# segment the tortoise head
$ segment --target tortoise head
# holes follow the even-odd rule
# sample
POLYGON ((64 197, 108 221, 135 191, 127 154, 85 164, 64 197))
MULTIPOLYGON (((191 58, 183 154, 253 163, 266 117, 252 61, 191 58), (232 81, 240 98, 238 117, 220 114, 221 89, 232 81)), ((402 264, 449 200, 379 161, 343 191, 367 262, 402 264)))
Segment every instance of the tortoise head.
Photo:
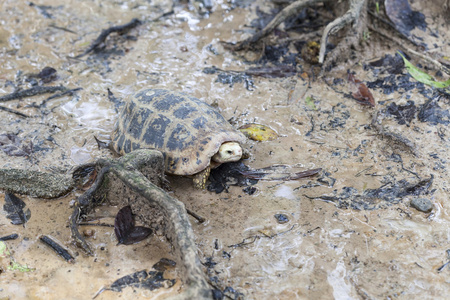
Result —
POLYGON ((239 143, 237 142, 224 142, 220 147, 217 153, 213 155, 211 159, 215 162, 220 163, 235 162, 240 160, 242 156, 242 149, 239 143))

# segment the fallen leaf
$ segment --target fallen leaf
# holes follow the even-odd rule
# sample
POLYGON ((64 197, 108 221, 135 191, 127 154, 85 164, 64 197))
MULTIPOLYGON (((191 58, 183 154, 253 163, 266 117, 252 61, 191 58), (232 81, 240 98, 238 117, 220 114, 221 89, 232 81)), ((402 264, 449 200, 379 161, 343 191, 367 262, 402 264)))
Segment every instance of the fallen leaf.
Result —
POLYGON ((130 206, 124 206, 118 213, 115 219, 114 230, 119 243, 120 244, 128 245, 136 243, 145 239, 152 233, 152 229, 140 226, 135 226, 135 223, 130 206))
POLYGON ((24 201, 13 194, 9 193, 5 193, 5 203, 3 209, 8 213, 6 218, 10 219, 12 224, 15 225, 25 224, 31 217, 31 213, 29 209, 23 211, 26 205, 24 201))
POLYGON ((438 88, 445 88, 449 86, 450 84, 450 79, 444 82, 441 82, 435 81, 433 77, 426 73, 422 71, 412 64, 398 51, 398 52, 403 59, 406 68, 411 76, 418 81, 431 86, 438 88))
POLYGON ((316 110, 317 110, 317 107, 315 106, 314 99, 312 96, 307 96, 305 100, 306 105, 310 107, 311 109, 316 110))
POLYGON ((386 14, 393 24, 396 30, 406 37, 412 42, 416 45, 421 45, 427 47, 423 40, 423 36, 429 37, 429 33, 426 32, 427 24, 425 15, 421 12, 412 10, 408 0, 385 0, 385 8, 386 14), (415 30, 416 28, 421 30, 415 30))
POLYGON ((0 149, 4 151, 7 155, 12 156, 29 156, 32 152, 32 143, 30 142, 25 142, 20 139, 17 135, 11 134, 0 134, 0 149))
POLYGON ((6 243, 4 241, 0 241, 0 258, 4 257, 8 257, 12 254, 8 251, 6 243))
POLYGON ((353 98, 361 104, 363 105, 367 105, 373 107, 375 106, 375 102, 374 98, 372 94, 365 84, 363 83, 359 80, 355 78, 353 74, 349 73, 348 74, 348 80, 351 94, 353 98))
POLYGON ((274 130, 267 126, 253 123, 250 124, 247 124, 240 127, 239 130, 243 133, 249 138, 253 140, 260 141, 265 141, 277 139, 278 135, 274 130))
POLYGON ((21 272, 31 272, 35 270, 35 268, 31 268, 26 265, 22 265, 14 261, 12 261, 8 267, 8 269, 13 271, 16 270, 20 271, 21 272))

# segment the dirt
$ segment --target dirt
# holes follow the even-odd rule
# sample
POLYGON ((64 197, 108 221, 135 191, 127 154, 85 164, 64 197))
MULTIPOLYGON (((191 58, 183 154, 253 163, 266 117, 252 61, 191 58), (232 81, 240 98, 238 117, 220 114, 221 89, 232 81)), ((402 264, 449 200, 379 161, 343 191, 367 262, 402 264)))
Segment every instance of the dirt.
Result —
MULTIPOLYGON (((0 168, 19 168, 60 173, 68 172, 73 166, 113 155, 107 149, 98 149, 94 136, 107 141, 118 115, 114 103, 108 100, 108 89, 120 100, 143 88, 155 87, 182 91, 216 106, 236 127, 253 122, 268 126, 278 132, 278 139, 264 142, 249 141, 247 146, 252 156, 243 162, 254 169, 279 164, 291 164, 303 169, 324 168, 318 177, 285 182, 259 181, 252 196, 234 185, 222 194, 195 190, 189 178, 168 176, 173 196, 185 203, 186 207, 207 219, 204 224, 191 219, 200 256, 208 276, 215 287, 239 293, 248 299, 363 299, 396 298, 445 299, 449 291, 448 267, 437 270, 448 261, 450 212, 447 206, 449 179, 448 167, 450 140, 446 118, 434 119, 428 115, 449 110, 449 98, 439 98, 426 86, 405 87, 391 91, 376 85, 371 90, 377 104, 373 109, 348 98, 347 68, 368 85, 389 75, 379 67, 366 66, 390 53, 393 57, 400 46, 372 32, 362 49, 354 53, 348 63, 337 66, 323 78, 329 83, 342 79, 332 87, 311 75, 309 65, 299 59, 299 75, 285 78, 267 78, 252 76, 253 89, 244 80, 231 85, 217 82, 217 74, 205 74, 202 69, 214 66, 224 70, 242 71, 254 67, 224 48, 219 41, 238 41, 252 33, 254 29, 244 26, 256 18, 256 6, 269 12, 273 5, 264 0, 241 6, 218 0, 210 16, 200 16, 192 6, 174 5, 174 14, 160 17, 171 8, 172 1, 67 1, 62 4, 56 1, 21 2, 6 0, 0 4, 0 95, 11 93, 15 87, 30 88, 29 74, 37 74, 47 66, 57 69, 57 79, 46 85, 83 89, 71 95, 51 100, 41 109, 26 106, 47 100, 48 94, 0 104, 33 117, 26 118, 0 110, 0 134, 13 133, 33 149, 30 156, 11 156, 0 150, 0 168), (105 28, 130 22, 135 17, 145 22, 123 36, 111 35, 102 51, 76 59, 105 28), (410 207, 410 201, 417 197, 429 199, 434 207, 429 214, 410 207), (372 124, 376 111, 381 114, 382 133, 372 124), (431 187, 421 189, 416 184, 434 175, 431 187), (408 115, 400 125, 398 107, 408 107, 408 115), (289 221, 281 224, 274 217, 278 214, 285 214, 289 221), (310 74, 306 80, 300 76, 304 71, 310 74)), ((44 200, 21 196, 31 211, 31 218, 25 226, 12 225, 3 210, 0 216, 0 236, 18 232, 19 239, 6 242, 15 260, 34 269, 29 272, 8 270, 8 258, 0 258, 0 299, 86 299, 121 277, 143 269, 149 270, 162 258, 173 259, 174 254, 166 240, 157 234, 135 245, 118 245, 112 227, 82 226, 94 232, 88 239, 95 248, 95 257, 87 256, 73 245, 68 224, 74 199, 83 192, 78 190, 60 199, 44 200), (56 239, 75 256, 75 263, 67 263, 38 240, 44 234, 56 239)), ((183 288, 176 269, 165 272, 166 277, 177 280, 173 288, 152 290, 127 288, 121 292, 105 291, 95 299, 127 298, 142 299, 147 298, 164 299, 179 293, 183 288)), ((429 28, 439 34, 438 52, 449 53, 449 30, 437 4, 423 7, 413 1, 412 6, 424 14, 429 28)), ((97 209, 95 215, 102 222, 112 224, 119 208, 105 205, 97 209)), ((442 81, 447 80, 429 67, 427 71, 442 81)), ((1 192, 0 203, 4 205, 4 196, 1 192)))

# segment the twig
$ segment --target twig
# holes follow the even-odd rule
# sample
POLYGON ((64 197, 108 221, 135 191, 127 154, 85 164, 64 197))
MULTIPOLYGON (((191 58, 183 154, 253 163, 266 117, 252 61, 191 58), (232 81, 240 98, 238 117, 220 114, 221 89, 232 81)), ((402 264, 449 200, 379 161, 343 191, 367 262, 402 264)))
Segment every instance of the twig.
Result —
POLYGON ((101 34, 94 41, 89 48, 79 55, 74 57, 75 58, 79 58, 95 50, 101 44, 102 44, 111 33, 116 32, 120 34, 123 34, 135 27, 142 24, 142 23, 139 19, 135 18, 132 21, 123 25, 115 26, 102 30, 101 34))
POLYGON ((36 104, 28 105, 31 107, 40 108, 45 107, 47 102, 54 99, 62 97, 66 95, 73 95, 73 93, 77 91, 82 90, 82 88, 74 88, 76 89, 72 89, 64 91, 64 92, 53 95, 44 100, 41 104, 37 105, 36 104))
POLYGON ((287 6, 274 17, 271 22, 264 27, 263 29, 252 36, 234 45, 228 44, 226 42, 224 46, 229 48, 235 51, 239 51, 244 49, 249 45, 258 41, 272 32, 274 29, 288 18, 299 13, 301 9, 308 6, 318 2, 326 2, 326 0, 299 0, 287 6))
POLYGON ((8 108, 9 107, 0 106, 0 110, 1 110, 11 113, 15 114, 19 116, 27 118, 31 116, 22 113, 18 111, 8 108))
POLYGON ((60 245, 47 236, 44 235, 40 237, 40 239, 41 241, 52 248, 57 254, 64 258, 67 262, 72 263, 74 262, 74 257, 65 249, 60 245))
POLYGON ((190 210, 186 208, 187 213, 193 217, 200 223, 202 223, 206 221, 206 218, 203 217, 190 210))
POLYGON ((0 97, 0 102, 5 102, 17 99, 19 99, 33 96, 48 93, 54 93, 58 91, 63 91, 63 92, 67 90, 67 88, 63 86, 36 86, 26 90, 17 91, 0 97))
POLYGON ((294 229, 296 224, 294 224, 288 229, 282 232, 277 233, 269 236, 270 235, 266 235, 260 236, 261 235, 256 235, 249 237, 245 238, 241 243, 230 245, 227 247, 234 248, 245 246, 254 243, 256 240, 261 238, 262 237, 266 237, 271 239, 278 236, 282 235, 293 230, 294 229))
POLYGON ((79 225, 77 226, 93 226, 110 227, 114 227, 114 225, 113 224, 103 223, 92 223, 86 222, 82 222, 77 224, 79 225))
POLYGON ((52 24, 53 25, 50 25, 48 26, 56 29, 65 31, 73 34, 77 34, 77 33, 69 29, 62 27, 57 26, 52 24))
POLYGON ((19 236, 20 235, 13 233, 15 234, 11 234, 6 236, 0 237, 0 241, 4 241, 17 239, 19 236))

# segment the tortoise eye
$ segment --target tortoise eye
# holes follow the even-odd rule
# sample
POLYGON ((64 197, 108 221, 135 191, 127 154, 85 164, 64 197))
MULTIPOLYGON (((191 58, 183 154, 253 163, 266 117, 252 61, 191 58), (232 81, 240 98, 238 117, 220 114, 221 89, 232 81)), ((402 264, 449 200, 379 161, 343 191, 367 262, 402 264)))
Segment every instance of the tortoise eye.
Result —
POLYGON ((229 154, 232 154, 232 151, 230 150, 225 151, 229 154))

